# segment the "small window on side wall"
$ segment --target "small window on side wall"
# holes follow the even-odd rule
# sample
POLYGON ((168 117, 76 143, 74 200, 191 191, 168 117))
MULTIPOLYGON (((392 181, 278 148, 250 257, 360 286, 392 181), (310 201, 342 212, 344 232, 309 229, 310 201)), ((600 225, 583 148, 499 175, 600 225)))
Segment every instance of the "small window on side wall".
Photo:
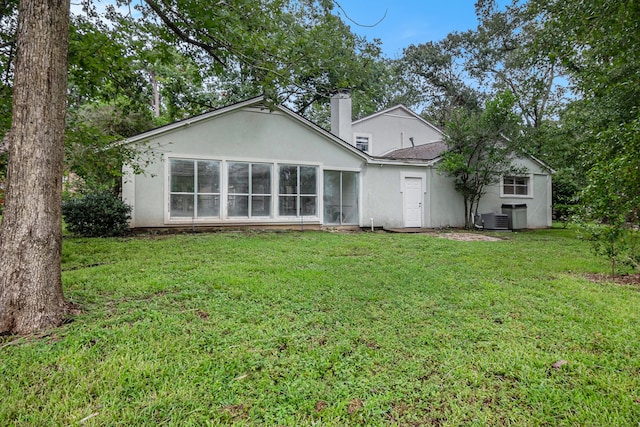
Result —
POLYGON ((364 152, 369 152, 371 147, 371 135, 365 134, 355 134, 354 137, 354 144, 357 149, 364 152))
POLYGON ((503 196, 515 196, 526 197, 531 195, 530 186, 530 178, 527 176, 509 176, 503 178, 502 192, 503 196))

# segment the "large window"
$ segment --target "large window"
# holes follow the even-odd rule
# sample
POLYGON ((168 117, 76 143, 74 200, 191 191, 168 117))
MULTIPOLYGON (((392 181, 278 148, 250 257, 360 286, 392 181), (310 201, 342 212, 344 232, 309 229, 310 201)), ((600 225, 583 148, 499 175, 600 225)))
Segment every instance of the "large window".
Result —
MULTIPOLYGON (((319 201, 318 167, 311 165, 299 165, 223 160, 190 159, 170 158, 167 165, 168 220, 175 221, 199 220, 217 222, 224 221, 260 220, 269 221, 284 218, 312 217, 317 220, 319 201)), ((343 185, 341 180, 338 185, 337 202, 341 222, 352 222, 348 207, 355 206, 355 216, 353 221, 357 222, 357 194, 352 197, 348 194, 346 179, 338 173, 338 179, 346 181, 343 185)), ((357 192, 357 184, 355 184, 353 191, 357 192)))
POLYGON ((333 225, 354 224, 358 223, 358 172, 334 171, 324 171, 324 223, 333 225))
POLYGON ((312 166, 286 165, 279 166, 279 204, 279 216, 317 216, 317 168, 312 166))
POLYGON ((169 196, 170 214, 171 218, 187 218, 220 217, 220 162, 216 161, 202 160, 170 159, 170 192, 169 196))
POLYGON ((228 162, 228 217, 269 217, 271 214, 271 173, 272 167, 268 164, 252 163, 228 162))
POLYGON ((530 196, 530 177, 514 176, 504 177, 503 178, 502 194, 505 196, 530 196))

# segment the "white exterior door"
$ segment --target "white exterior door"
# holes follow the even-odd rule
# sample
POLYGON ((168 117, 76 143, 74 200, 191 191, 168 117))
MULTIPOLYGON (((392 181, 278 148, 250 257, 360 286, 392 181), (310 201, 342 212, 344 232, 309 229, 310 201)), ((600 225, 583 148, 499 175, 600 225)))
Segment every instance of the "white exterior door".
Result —
POLYGON ((423 208, 422 179, 413 177, 404 177, 404 184, 403 210, 404 220, 404 227, 409 228, 422 228, 423 208))

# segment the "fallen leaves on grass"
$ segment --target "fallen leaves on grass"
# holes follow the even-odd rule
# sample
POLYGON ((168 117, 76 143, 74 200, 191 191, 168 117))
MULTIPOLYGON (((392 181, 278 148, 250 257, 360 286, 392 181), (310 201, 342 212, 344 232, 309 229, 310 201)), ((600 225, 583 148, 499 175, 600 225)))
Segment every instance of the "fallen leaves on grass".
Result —
POLYGON ((246 419, 248 416, 248 407, 243 404, 236 405, 226 405, 221 409, 232 417, 232 418, 237 419, 237 418, 246 419))
POLYGON ((197 310, 196 313, 202 320, 207 320, 209 318, 209 314, 206 312, 201 310, 197 310))
POLYGON ((609 274, 597 273, 583 275, 586 279, 595 283, 600 283, 613 282, 617 284, 624 285, 629 285, 634 286, 640 288, 640 273, 636 274, 618 274, 613 276, 609 274))

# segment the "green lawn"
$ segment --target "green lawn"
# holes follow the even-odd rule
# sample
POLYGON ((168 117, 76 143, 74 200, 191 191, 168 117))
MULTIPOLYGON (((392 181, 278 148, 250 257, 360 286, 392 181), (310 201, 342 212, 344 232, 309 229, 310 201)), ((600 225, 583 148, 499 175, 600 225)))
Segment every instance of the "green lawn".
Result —
POLYGON ((66 296, 85 310, 71 323, 38 339, 2 338, 0 348, 0 425, 310 425, 460 425, 637 426, 640 421, 640 288, 586 281, 581 274, 608 271, 607 262, 593 257, 586 243, 576 240, 570 229, 501 234, 500 242, 458 242, 425 235, 371 233, 223 233, 113 239, 64 239, 63 276, 66 296), (556 370, 551 365, 561 360, 569 362, 556 370))

